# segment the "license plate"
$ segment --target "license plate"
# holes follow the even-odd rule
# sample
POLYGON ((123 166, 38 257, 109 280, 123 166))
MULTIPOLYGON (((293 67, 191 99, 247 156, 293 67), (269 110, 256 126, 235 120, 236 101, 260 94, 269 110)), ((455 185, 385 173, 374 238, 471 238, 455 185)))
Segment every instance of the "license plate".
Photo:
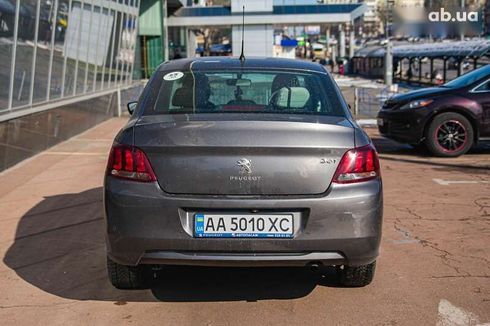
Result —
POLYGON ((384 124, 384 120, 381 118, 377 118, 377 122, 378 126, 383 126, 384 124))
POLYGON ((267 215, 251 214, 195 214, 195 237, 201 237, 232 238, 236 237, 261 238, 288 238, 293 236, 294 228, 293 214, 284 214, 280 215, 274 214, 267 215))

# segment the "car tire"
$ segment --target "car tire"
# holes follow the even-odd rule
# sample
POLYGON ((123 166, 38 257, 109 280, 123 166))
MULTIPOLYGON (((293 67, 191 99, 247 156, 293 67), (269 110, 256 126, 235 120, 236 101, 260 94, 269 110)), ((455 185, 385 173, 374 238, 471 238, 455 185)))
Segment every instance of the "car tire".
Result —
POLYGON ((358 266, 351 266, 345 265, 341 266, 337 269, 338 273, 339 281, 340 285, 346 287, 363 287, 368 285, 372 282, 375 273, 376 261, 369 264, 358 266))
POLYGON ((146 284, 145 279, 144 266, 128 266, 119 264, 113 261, 107 256, 107 267, 109 279, 113 286, 118 289, 144 289, 146 284))
POLYGON ((428 149, 433 155, 441 157, 456 157, 464 154, 472 147, 474 140, 474 131, 472 125, 465 117, 458 113, 448 112, 437 115, 431 123, 427 131, 425 143, 428 149))

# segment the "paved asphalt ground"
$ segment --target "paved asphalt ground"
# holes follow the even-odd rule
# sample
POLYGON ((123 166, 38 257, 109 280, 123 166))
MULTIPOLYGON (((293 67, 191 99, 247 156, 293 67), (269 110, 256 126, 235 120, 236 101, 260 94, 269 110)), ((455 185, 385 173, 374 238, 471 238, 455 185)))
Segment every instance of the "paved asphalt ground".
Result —
POLYGON ((101 186, 107 155, 113 136, 123 123, 124 119, 113 119, 0 174, 0 253, 3 258, 0 267, 0 325, 140 324, 149 325, 280 325, 474 325, 490 323, 490 147, 483 147, 463 157, 454 159, 429 158, 405 146, 380 138, 374 130, 369 130, 380 152, 385 191, 385 209, 384 232, 376 277, 372 284, 364 288, 337 288, 330 273, 324 278, 319 273, 303 269, 241 269, 171 268, 152 290, 136 291, 122 291, 112 288, 106 277, 101 186))

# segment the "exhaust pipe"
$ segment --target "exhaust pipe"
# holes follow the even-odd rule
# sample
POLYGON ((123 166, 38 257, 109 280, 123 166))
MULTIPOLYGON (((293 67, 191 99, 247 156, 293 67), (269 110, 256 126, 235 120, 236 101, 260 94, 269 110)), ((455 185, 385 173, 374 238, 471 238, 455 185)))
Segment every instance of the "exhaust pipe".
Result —
POLYGON ((313 271, 318 271, 323 264, 320 262, 309 262, 306 266, 310 268, 313 271))

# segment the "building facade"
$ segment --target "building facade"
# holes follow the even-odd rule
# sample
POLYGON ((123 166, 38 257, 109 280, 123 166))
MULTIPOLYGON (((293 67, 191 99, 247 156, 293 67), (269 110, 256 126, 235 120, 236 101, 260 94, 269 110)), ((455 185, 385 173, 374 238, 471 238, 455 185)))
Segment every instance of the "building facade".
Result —
POLYGON ((484 35, 488 38, 490 39, 490 1, 488 1, 485 3, 484 12, 484 35))
POLYGON ((45 105, 65 99, 75 99, 80 96, 92 95, 131 83, 132 79, 139 1, 135 0, 0 0, 0 114, 45 105))
POLYGON ((187 4, 187 1, 173 0, 141 0, 140 9, 138 35, 136 54, 136 73, 134 77, 146 79, 150 77, 160 63, 174 57, 178 57, 180 49, 174 47, 174 45, 169 41, 168 16, 171 16, 177 10, 187 4))
POLYGON ((369 36, 377 36, 380 34, 384 33, 384 27, 382 17, 383 12, 382 11, 384 7, 383 0, 366 0, 365 3, 368 7, 368 9, 364 15, 363 34, 369 36))
POLYGON ((0 0, 0 172, 27 158, 51 147, 123 112, 123 103, 136 96, 138 89, 132 79, 134 68, 139 0, 0 0))
MULTIPOLYGON (((319 4, 315 2, 308 1, 301 5, 292 0, 231 0, 230 6, 187 6, 180 9, 168 17, 168 27, 184 32, 184 39, 187 56, 194 56, 197 47, 196 32, 208 28, 231 28, 231 38, 232 52, 233 56, 239 56, 241 51, 242 27, 242 10, 245 5, 244 37, 246 41, 246 50, 248 56, 273 56, 274 34, 275 29, 287 26, 305 26, 321 25, 330 27, 338 32, 337 38, 341 40, 341 35, 345 35, 346 27, 355 25, 361 18, 367 9, 366 5, 362 3, 342 4, 319 4)), ((346 48, 340 44, 340 54, 346 48)), ((353 27, 349 31, 354 32, 353 27)))

